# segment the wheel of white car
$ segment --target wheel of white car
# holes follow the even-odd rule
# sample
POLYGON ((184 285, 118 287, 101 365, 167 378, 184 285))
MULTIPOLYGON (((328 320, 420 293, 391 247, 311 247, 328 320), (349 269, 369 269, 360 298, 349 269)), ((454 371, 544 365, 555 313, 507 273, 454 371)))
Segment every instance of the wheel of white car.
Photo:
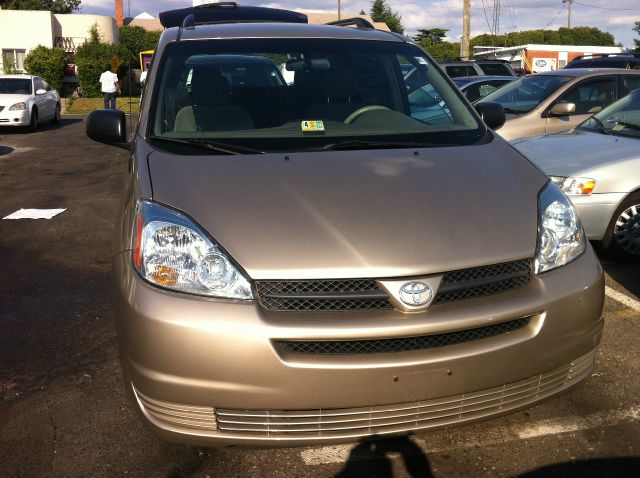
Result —
POLYGON ((28 126, 29 131, 34 132, 37 130, 38 120, 38 114, 36 109, 31 110, 31 115, 29 127, 28 126))
POLYGON ((55 111, 53 118, 51 119, 51 123, 54 124, 58 124, 60 121, 60 114, 61 116, 60 109, 60 105, 58 104, 56 104, 55 111))
POLYGON ((636 192, 628 196, 620 205, 616 210, 602 242, 608 254, 613 257, 630 262, 640 262, 640 192, 636 192))

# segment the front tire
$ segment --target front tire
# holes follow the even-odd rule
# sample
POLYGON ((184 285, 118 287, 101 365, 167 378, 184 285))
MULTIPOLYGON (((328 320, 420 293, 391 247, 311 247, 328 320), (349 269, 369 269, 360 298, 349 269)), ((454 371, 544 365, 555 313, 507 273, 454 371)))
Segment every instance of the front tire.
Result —
POLYGON ((58 104, 56 104, 54 115, 52 119, 51 120, 51 124, 57 124, 59 123, 61 118, 60 105, 58 104))
POLYGON ((640 192, 635 192, 625 198, 615 212, 602 242, 605 251, 610 257, 628 262, 640 262, 640 192))
POLYGON ((38 122, 38 115, 37 110, 33 109, 31 113, 30 123, 28 127, 29 132, 34 132, 37 130, 38 122))

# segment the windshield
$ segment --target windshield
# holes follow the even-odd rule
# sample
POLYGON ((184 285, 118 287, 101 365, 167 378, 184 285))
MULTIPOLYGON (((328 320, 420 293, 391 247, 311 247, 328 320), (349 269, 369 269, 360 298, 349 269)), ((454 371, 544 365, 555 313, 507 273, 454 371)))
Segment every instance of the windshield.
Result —
POLYGON ((492 93, 489 94, 482 99, 482 101, 501 103, 507 113, 523 113, 531 111, 563 85, 575 77, 570 76, 552 75, 532 75, 523 77, 506 85, 492 93))
POLYGON ((3 78, 0 78, 0 94, 32 94, 32 84, 30 79, 3 78))
POLYGON ((640 88, 636 90, 614 103, 581 124, 580 128, 586 129, 599 130, 607 134, 614 134, 637 137, 640 138, 640 88))
POLYGON ((298 38, 294 39, 237 39, 176 42, 167 47, 158 66, 158 76, 151 103, 149 134, 162 147, 179 143, 170 139, 208 141, 258 152, 308 150, 344 144, 356 145, 357 149, 385 145, 389 147, 472 144, 484 138, 486 130, 421 50, 409 44, 392 42, 298 38))

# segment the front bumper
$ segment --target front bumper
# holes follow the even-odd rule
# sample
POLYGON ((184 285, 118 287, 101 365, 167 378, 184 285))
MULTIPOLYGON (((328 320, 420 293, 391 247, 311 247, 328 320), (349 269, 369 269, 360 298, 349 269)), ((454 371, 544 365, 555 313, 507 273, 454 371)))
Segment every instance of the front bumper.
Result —
POLYGON ((605 193, 601 194, 594 194, 587 196, 569 196, 575 206, 584 228, 586 235, 589 240, 602 240, 614 214, 616 209, 628 193, 605 193))
POLYGON ((0 127, 9 126, 24 126, 29 125, 30 121, 30 114, 28 110, 16 110, 10 111, 8 108, 10 107, 5 107, 0 113, 0 127))
POLYGON ((351 441, 365 436, 402 433, 482 419, 525 407, 554 395, 582 380, 590 373, 602 330, 603 274, 590 247, 587 252, 567 266, 534 277, 526 287, 483 298, 433 306, 426 312, 406 315, 395 311, 274 313, 260 308, 255 302, 220 301, 164 291, 148 285, 131 269, 129 252, 117 256, 114 261, 116 315, 125 377, 147 422, 166 439, 202 445, 297 445, 351 441), (522 317, 531 317, 526 326, 504 334, 470 342, 410 352, 355 355, 291 355, 274 345, 279 340, 345 340, 418 336, 481 327, 522 317))

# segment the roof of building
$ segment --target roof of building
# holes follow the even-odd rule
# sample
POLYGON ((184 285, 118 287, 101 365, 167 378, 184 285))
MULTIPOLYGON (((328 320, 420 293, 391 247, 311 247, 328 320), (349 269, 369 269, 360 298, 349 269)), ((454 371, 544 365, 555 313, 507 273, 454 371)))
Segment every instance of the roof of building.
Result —
POLYGON ((554 52, 558 51, 588 53, 620 53, 624 50, 620 47, 602 46, 574 45, 557 45, 535 44, 527 44, 517 46, 497 48, 493 46, 474 46, 474 55, 497 54, 506 53, 524 50, 545 51, 549 51, 554 52))

